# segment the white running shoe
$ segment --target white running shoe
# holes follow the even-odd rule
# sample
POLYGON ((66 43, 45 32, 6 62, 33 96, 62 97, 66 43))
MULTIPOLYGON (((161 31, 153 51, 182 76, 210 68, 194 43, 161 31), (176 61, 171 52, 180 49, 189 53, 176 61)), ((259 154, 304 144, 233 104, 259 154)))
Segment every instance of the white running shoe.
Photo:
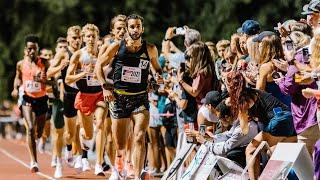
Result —
POLYGON ((63 176, 62 173, 62 164, 61 163, 57 163, 54 175, 54 178, 61 178, 63 176))
POLYGON ((85 133, 85 132, 84 128, 80 128, 79 135, 80 142, 81 148, 87 151, 90 151, 88 150, 92 149, 94 141, 94 138, 93 138, 89 140, 84 139, 85 133))
POLYGON ((57 164, 57 157, 53 155, 52 157, 51 166, 51 167, 55 168, 57 164))
POLYGON ((83 173, 85 171, 90 171, 91 170, 89 162, 87 158, 82 158, 82 169, 83 173))
POLYGON ((95 164, 95 170, 94 174, 97 176, 105 176, 105 173, 104 175, 102 165, 98 164, 95 164))
POLYGON ((30 171, 33 173, 35 173, 39 171, 39 167, 37 162, 31 162, 30 165, 30 171))
POLYGON ((68 166, 69 167, 73 167, 74 165, 74 159, 72 153, 72 151, 68 151, 66 147, 65 152, 64 156, 65 155, 64 157, 66 162, 66 163, 68 166))
POLYGON ((74 168, 80 170, 78 171, 82 171, 82 166, 83 168, 82 161, 82 156, 80 155, 78 155, 75 160, 74 168))
POLYGON ((120 172, 115 168, 112 168, 112 172, 110 178, 109 176, 109 180, 120 180, 118 179, 123 180, 125 180, 127 175, 125 170, 122 171, 122 173, 118 173, 120 172))
POLYGON ((42 154, 45 152, 45 141, 44 143, 42 138, 40 138, 38 142, 38 144, 37 148, 39 153, 42 154))

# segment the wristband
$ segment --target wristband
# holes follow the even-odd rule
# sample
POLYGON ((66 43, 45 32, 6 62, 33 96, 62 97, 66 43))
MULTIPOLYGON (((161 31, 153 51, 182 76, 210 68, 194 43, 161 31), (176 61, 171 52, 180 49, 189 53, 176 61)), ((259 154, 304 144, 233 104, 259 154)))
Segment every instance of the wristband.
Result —
POLYGON ((166 39, 165 37, 164 41, 171 41, 171 39, 166 39))
POLYGON ((112 90, 113 88, 113 86, 109 84, 105 83, 102 85, 102 88, 105 90, 112 90))

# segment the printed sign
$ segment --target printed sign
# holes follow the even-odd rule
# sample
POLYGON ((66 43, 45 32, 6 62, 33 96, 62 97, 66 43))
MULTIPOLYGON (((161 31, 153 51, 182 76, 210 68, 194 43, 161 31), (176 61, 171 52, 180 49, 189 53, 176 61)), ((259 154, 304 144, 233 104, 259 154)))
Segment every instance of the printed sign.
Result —
POLYGON ((101 85, 100 81, 99 81, 95 78, 95 74, 94 73, 90 73, 86 75, 88 76, 86 78, 87 82, 87 85, 90 86, 100 86, 101 85))
POLYGON ((41 84, 42 83, 38 82, 35 81, 30 80, 26 81, 26 86, 25 88, 26 92, 33 93, 42 91, 41 90, 41 84))
POLYGON ((140 68, 134 67, 123 66, 122 68, 122 72, 121 81, 125 82, 134 83, 141 83, 141 70, 140 68))

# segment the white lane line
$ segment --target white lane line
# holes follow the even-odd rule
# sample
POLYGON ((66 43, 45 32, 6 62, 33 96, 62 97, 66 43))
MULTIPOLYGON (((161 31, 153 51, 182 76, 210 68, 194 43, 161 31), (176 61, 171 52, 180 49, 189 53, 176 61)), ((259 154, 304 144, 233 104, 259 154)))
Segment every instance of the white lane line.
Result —
MULTIPOLYGON (((0 151, 5 155, 19 163, 29 169, 29 166, 24 162, 8 152, 2 148, 0 148, 0 151)), ((36 174, 43 177, 51 180, 56 180, 52 177, 47 175, 40 172, 37 172, 36 174)))

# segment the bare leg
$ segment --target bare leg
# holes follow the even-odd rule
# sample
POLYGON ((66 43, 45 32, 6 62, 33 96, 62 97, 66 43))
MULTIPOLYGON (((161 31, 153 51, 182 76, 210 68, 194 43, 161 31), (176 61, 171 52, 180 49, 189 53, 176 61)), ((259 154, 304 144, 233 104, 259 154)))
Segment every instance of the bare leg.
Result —
POLYGON ((31 162, 37 162, 36 146, 35 139, 35 125, 34 118, 35 120, 34 113, 32 113, 32 108, 29 106, 22 106, 23 116, 24 114, 24 120, 26 131, 26 135, 27 147, 29 151, 30 159, 31 157, 31 162))
MULTIPOLYGON (((103 155, 104 147, 106 139, 105 134, 105 125, 104 120, 105 122, 105 117, 106 113, 105 104, 104 105, 104 107, 98 106, 95 111, 95 115, 97 123, 96 124, 97 131, 96 142, 96 152, 97 158, 96 163, 100 165, 104 162, 103 155)), ((97 102, 99 103, 103 103, 104 102, 97 102)))
POLYGON ((143 111, 139 113, 131 115, 133 119, 135 124, 134 127, 134 144, 133 158, 134 162, 135 178, 139 178, 144 164, 145 154, 145 136, 146 132, 149 122, 149 112, 146 110, 143 111))

